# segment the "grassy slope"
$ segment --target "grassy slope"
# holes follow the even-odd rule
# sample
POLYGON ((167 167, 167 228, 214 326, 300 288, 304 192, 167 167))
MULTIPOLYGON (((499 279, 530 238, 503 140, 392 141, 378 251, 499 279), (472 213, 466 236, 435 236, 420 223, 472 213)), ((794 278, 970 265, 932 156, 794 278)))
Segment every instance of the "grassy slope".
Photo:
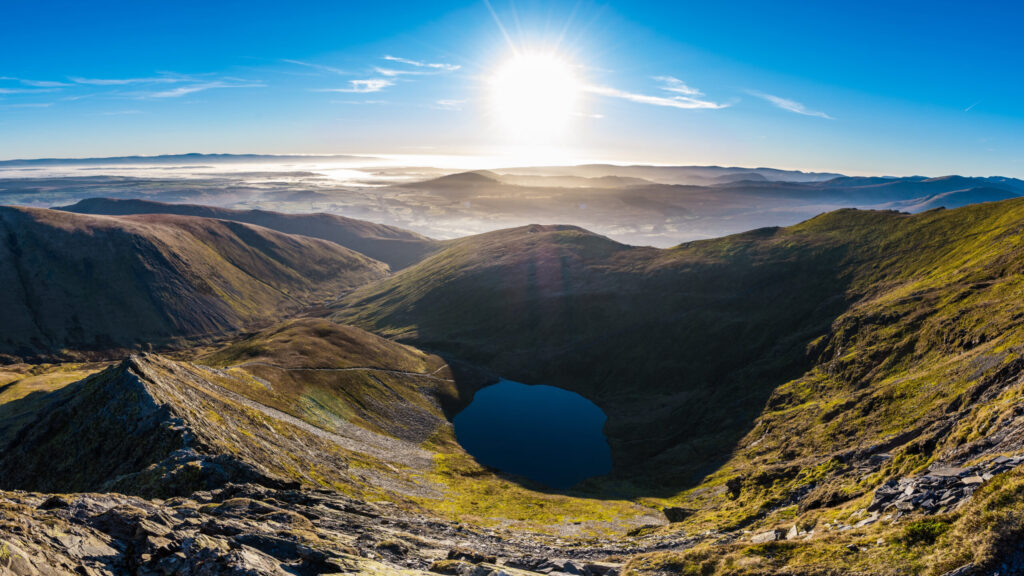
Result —
POLYGON ((329 428, 333 420, 340 418, 374 431, 417 442, 424 442, 440 426, 447 424, 440 404, 459 395, 449 370, 442 359, 357 329, 317 319, 303 319, 285 323, 256 334, 199 359, 200 363, 256 377, 239 379, 230 385, 232 390, 320 426, 329 428))
MULTIPOLYGON (((283 323, 199 358, 198 362, 222 369, 233 378, 220 381, 223 386, 330 431, 338 419, 424 447, 433 453, 434 465, 421 476, 443 491, 443 497, 431 496, 413 498, 421 506, 457 520, 483 524, 517 524, 529 529, 580 534, 619 534, 651 520, 652 510, 620 499, 596 499, 589 493, 564 494, 548 493, 517 478, 506 478, 480 466, 458 446, 444 408, 464 402, 463 397, 487 380, 482 376, 460 373, 457 379, 442 359, 357 329, 320 319, 302 319, 283 323)), ((394 498, 386 493, 376 497, 394 498)))
POLYGON ((0 367, 0 446, 5 445, 10 439, 10 435, 26 424, 45 404, 47 393, 58 390, 104 368, 107 364, 67 363, 65 364, 11 364, 0 367))
POLYGON ((143 200, 120 200, 101 198, 90 198, 60 209, 78 213, 116 215, 141 214, 178 214, 220 219, 254 224, 289 234, 297 234, 327 240, 386 263, 396 270, 409 266, 436 250, 437 242, 413 232, 395 227, 326 213, 310 214, 290 214, 261 210, 242 210, 187 204, 172 204, 143 200))
POLYGON ((168 215, 117 217, 80 215, 40 209, 0 207, 0 280, 7 289, 0 294, 0 305, 5 311, 5 321, 0 327, 0 353, 21 354, 56 352, 66 348, 101 349, 138 346, 143 343, 168 344, 179 338, 208 337, 277 318, 311 304, 330 300, 342 293, 386 274, 386 265, 326 241, 278 233, 264 228, 225 221, 168 215))
MULTIPOLYGON (((7 486, 48 492, 111 491, 153 496, 177 494, 216 487, 228 481, 284 482, 292 481, 347 490, 358 490, 359 475, 348 472, 349 467, 364 460, 364 456, 283 420, 273 418, 224 394, 219 386, 231 377, 153 355, 134 358, 34 400, 31 405, 41 406, 27 425, 16 431, 0 452, 0 480, 7 486)), ((33 399, 28 397, 3 405, 12 408, 33 399)))
MULTIPOLYGON (((814 574, 829 566, 870 573, 949 569, 956 562, 987 557, 980 535, 961 545, 904 545, 903 526, 881 525, 831 536, 825 523, 854 521, 875 487, 887 479, 919 472, 935 460, 971 461, 1024 450, 1024 441, 1013 433, 1024 388, 1016 378, 1021 366, 1024 271, 1024 200, 1009 201, 914 215, 846 210, 827 214, 788 229, 766 230, 659 251, 627 248, 573 229, 534 228, 455 241, 448 250, 402 273, 352 294, 335 316, 491 366, 511 377, 564 386, 584 393, 606 409, 619 475, 657 479, 665 489, 633 492, 670 498, 653 500, 697 509, 693 518, 670 529, 685 530, 817 526, 822 538, 766 551, 739 544, 699 550, 683 559, 658 555, 636 570, 695 569, 711 574, 787 570, 814 574), (852 541, 878 546, 870 555, 850 556, 844 552, 852 541), (865 468, 870 454, 885 451, 895 455, 889 463, 865 468), (636 459, 640 437, 658 448, 636 459), (710 457, 715 464, 702 479, 694 474, 710 457)), ((962 533, 970 526, 993 527, 992 513, 968 511, 942 520, 962 533)))

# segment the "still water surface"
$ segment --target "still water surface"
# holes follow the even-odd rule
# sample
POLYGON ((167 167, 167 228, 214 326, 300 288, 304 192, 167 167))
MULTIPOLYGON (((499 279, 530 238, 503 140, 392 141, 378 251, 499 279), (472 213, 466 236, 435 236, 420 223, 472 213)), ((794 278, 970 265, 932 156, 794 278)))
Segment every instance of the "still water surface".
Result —
POLYGON ((461 445, 482 464, 510 473, 521 475, 554 488, 567 488, 589 477, 607 474, 611 468, 610 450, 602 429, 606 417, 602 410, 581 395, 555 387, 540 385, 528 385, 507 380, 502 380, 477 392, 471 404, 456 416, 453 422, 457 438, 461 445))

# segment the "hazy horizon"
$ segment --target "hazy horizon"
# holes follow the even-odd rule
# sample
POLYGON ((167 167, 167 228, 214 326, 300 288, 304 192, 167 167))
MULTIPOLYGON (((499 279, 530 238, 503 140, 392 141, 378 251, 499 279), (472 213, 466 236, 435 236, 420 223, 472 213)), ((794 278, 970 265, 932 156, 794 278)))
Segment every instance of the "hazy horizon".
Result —
MULTIPOLYGON (((0 163, 51 161, 56 165, 60 162, 98 161, 111 159, 136 158, 142 163, 145 159, 183 156, 246 156, 292 158, 351 158, 357 161, 381 161, 383 165, 403 167, 427 167, 456 171, 499 170, 504 168, 562 166, 567 167, 593 165, 672 167, 714 167, 744 169, 767 169, 811 173, 832 173, 856 177, 886 177, 896 178, 917 177, 936 178, 948 176, 1024 178, 1024 174, 1018 176, 1010 173, 995 172, 991 173, 948 172, 932 173, 908 172, 882 172, 869 170, 841 170, 819 167, 779 165, 745 165, 732 163, 704 164, 662 161, 658 162, 639 159, 605 158, 572 158, 553 161, 549 163, 539 163, 531 159, 517 159, 513 157, 489 156, 477 156, 470 154, 408 154, 373 151, 264 152, 244 150, 236 151, 176 151, 148 154, 115 154, 99 156, 66 156, 10 157, 0 158, 0 163)), ((104 166, 97 162, 93 166, 104 166)))

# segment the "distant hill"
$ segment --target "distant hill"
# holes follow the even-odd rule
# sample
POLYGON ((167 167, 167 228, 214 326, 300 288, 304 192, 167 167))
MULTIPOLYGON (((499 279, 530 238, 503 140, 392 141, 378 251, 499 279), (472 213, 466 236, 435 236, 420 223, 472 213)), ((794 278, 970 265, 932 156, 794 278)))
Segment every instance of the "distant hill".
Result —
POLYGON ((502 184, 501 175, 485 170, 462 172, 443 176, 422 182, 416 182, 399 185, 405 187, 421 187, 419 186, 441 188, 446 187, 485 186, 502 184))
POLYGON ((610 176, 641 179, 664 184, 703 185, 746 179, 765 179, 771 181, 800 182, 820 182, 843 176, 837 173, 820 173, 768 168, 752 168, 709 166, 671 166, 591 164, 574 166, 549 166, 495 169, 502 174, 521 175, 562 176, 570 175, 591 178, 600 178, 610 176))
POLYGON ((934 195, 901 203, 894 203, 892 207, 912 212, 919 212, 939 208, 956 208, 979 203, 1000 201, 1022 196, 1018 192, 992 187, 973 187, 960 190, 939 193, 934 195))
POLYGON ((571 175, 538 175, 500 174, 493 171, 479 170, 475 171, 457 173, 419 182, 403 184, 404 187, 425 188, 465 187, 490 186, 504 184, 526 187, 565 188, 588 188, 611 189, 655 184, 645 179, 616 176, 586 177, 571 175))
POLYGON ((87 214, 123 215, 138 214, 176 214, 220 219, 254 224, 289 234, 297 234, 327 240, 386 263, 394 270, 400 269, 420 260, 437 248, 437 243, 433 240, 404 229, 326 213, 308 214, 290 214, 261 210, 241 210, 189 204, 174 204, 135 199, 123 200, 104 198, 92 198, 80 201, 73 205, 59 208, 64 211, 87 214))
POLYGON ((0 309, 4 310, 4 320, 0 325, 0 354, 25 355, 60 352, 65 349, 96 350, 170 344, 185 339, 214 337, 277 319, 308 306, 337 298, 341 294, 387 274, 387 265, 333 243, 307 237, 284 234, 258 226, 227 221, 175 215, 97 216, 42 209, 0 207, 0 285, 0 309))

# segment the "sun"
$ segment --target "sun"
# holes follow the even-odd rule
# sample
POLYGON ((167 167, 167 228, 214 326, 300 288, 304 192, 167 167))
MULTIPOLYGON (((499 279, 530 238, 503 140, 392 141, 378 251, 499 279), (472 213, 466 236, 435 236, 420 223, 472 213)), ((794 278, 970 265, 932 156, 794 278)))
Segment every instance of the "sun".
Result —
POLYGON ((492 115, 508 136, 520 142, 542 144, 548 144, 563 134, 571 120, 576 115, 581 88, 573 66, 554 54, 536 52, 516 54, 496 69, 490 80, 492 115))

